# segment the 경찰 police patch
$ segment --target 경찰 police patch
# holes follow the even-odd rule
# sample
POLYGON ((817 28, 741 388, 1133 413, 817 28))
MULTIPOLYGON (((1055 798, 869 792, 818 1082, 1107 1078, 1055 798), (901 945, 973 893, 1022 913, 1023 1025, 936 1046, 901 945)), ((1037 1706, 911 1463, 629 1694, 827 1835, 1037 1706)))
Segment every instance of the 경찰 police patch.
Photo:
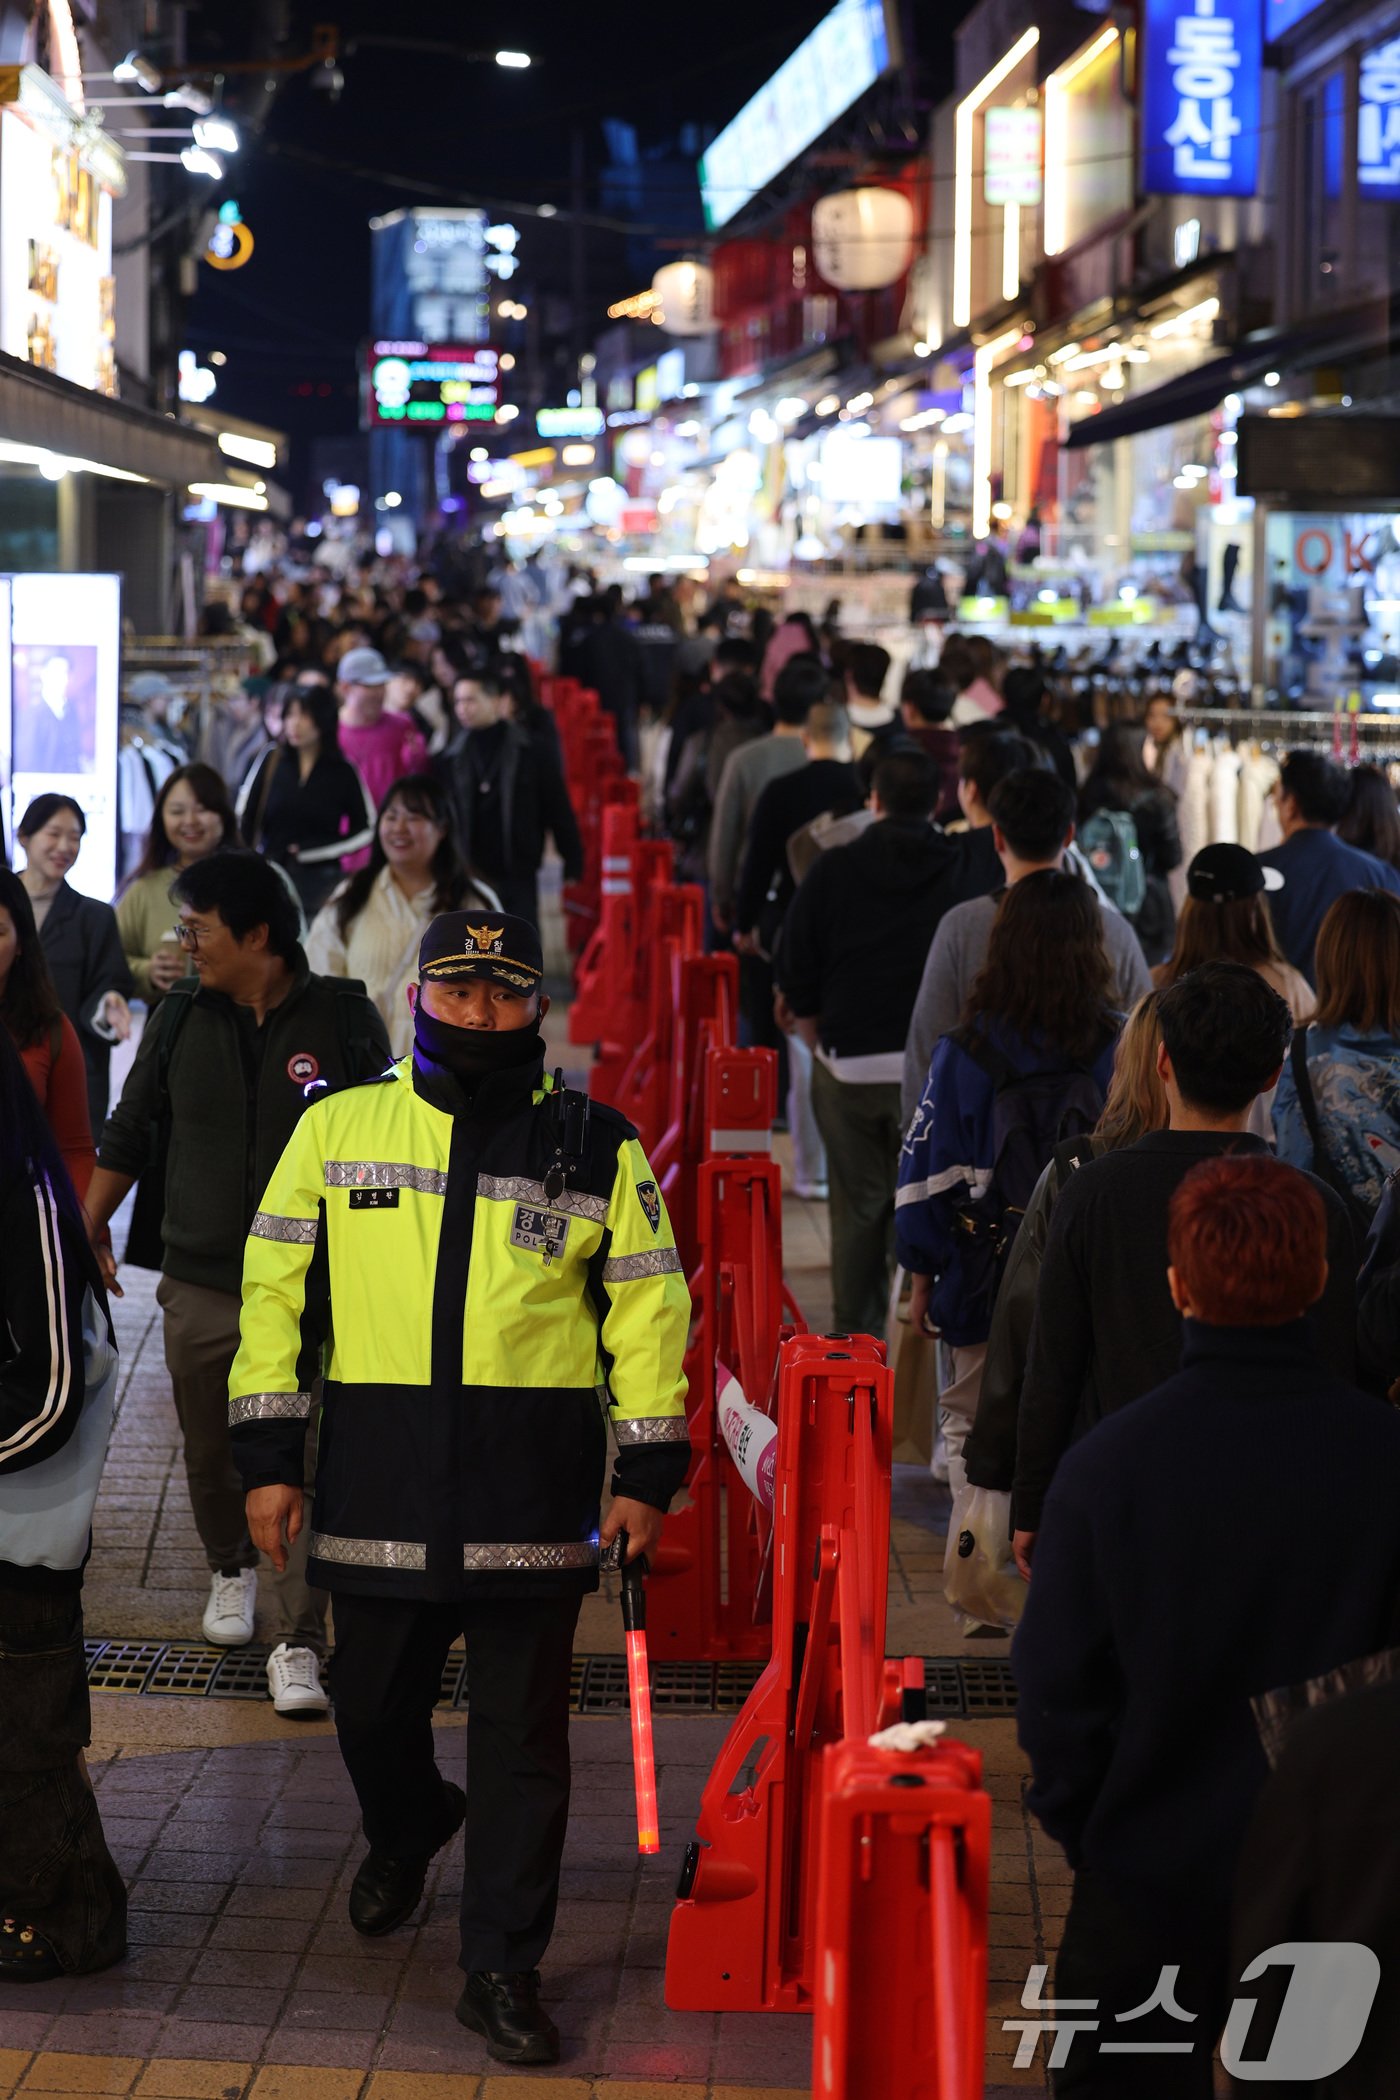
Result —
POLYGON ((659 1229, 661 1209, 659 1192, 654 1181, 646 1181, 636 1185, 637 1197, 654 1235, 659 1229))
POLYGON ((561 1256, 566 1242, 570 1222, 567 1216, 521 1204, 515 1207, 509 1238, 512 1245, 530 1253, 543 1255, 546 1263, 561 1256))

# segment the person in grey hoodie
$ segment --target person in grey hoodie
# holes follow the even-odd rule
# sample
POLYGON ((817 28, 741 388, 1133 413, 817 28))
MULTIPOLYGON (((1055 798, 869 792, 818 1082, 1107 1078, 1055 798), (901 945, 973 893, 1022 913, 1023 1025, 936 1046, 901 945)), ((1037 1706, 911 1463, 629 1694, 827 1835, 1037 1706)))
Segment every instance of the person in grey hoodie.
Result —
MULTIPOLYGON (((906 1123, 918 1105, 938 1038, 961 1025, 971 988, 985 960, 999 904, 1006 892, 1004 887, 955 907, 942 918, 929 950, 911 1020, 903 1064, 901 1110, 906 1123)), ((1067 857, 1074 840, 1074 795, 1056 774, 1040 766, 1016 770, 997 782, 989 797, 994 842, 1008 887, 1035 872, 1074 865, 1067 857)), ((1153 986, 1143 950, 1128 919, 1100 898, 1103 938, 1112 971, 1112 997, 1119 1012, 1128 1013, 1153 986)))
POLYGON ((113 1420, 118 1358, 98 1266, 88 1246, 80 1206, 15 1047, 0 1029, 0 1335, 0 1628, 0 1986, 104 1969, 126 1952, 126 1890, 106 1844, 81 1752, 92 1736, 80 1599, 94 1508, 113 1420))

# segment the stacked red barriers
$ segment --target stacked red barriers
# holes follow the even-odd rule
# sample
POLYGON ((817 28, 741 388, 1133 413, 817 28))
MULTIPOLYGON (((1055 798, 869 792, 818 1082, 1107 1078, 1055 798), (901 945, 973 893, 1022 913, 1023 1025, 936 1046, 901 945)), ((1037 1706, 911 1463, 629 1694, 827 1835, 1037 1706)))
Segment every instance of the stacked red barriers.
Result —
POLYGON ((604 870, 602 832, 603 812, 615 802, 636 805, 638 789, 628 778, 617 740, 615 720, 603 710, 597 694, 570 677, 544 677, 538 682, 542 700, 551 709, 559 733, 565 779, 580 831, 583 847, 583 872, 577 881, 565 881, 562 896, 569 953, 581 956, 599 926, 604 870))
POLYGON ((990 1813, 977 1752, 951 1741, 906 1755, 872 1747, 866 1738, 898 1715, 922 1712, 923 1662, 884 1659, 893 1385, 881 1345, 867 1338, 807 1336, 782 1280, 780 1173, 770 1155, 777 1077, 773 1053, 736 1049, 737 959, 702 953, 702 893, 672 881, 671 848, 642 838, 636 785, 623 776, 611 721, 573 680, 547 681, 585 844, 585 879, 566 888, 571 945, 579 957, 571 1039, 599 1046, 591 1087, 635 1120, 666 1198, 698 1311, 688 1355, 692 1464, 685 1508, 671 1515, 649 1584, 652 1652, 689 1661, 771 1656, 714 1766, 687 1854, 668 1947, 666 2002, 677 2009, 814 2010, 813 2092, 825 2100, 973 2100, 982 2092, 990 1813), (751 1497, 723 1439, 715 1402, 717 1363, 779 1424, 772 1518, 751 1497))
POLYGON ((724 1439, 715 1396, 720 1367, 736 1376, 751 1406, 773 1411, 773 1370, 782 1334, 803 1324, 782 1283, 781 1170, 770 1155, 772 1122, 776 1107, 776 1060, 768 1050, 711 1047, 706 1052, 701 1107, 706 1155, 696 1172, 698 1263, 692 1287, 699 1314, 687 1359, 690 1400, 688 1423, 692 1454, 685 1506, 670 1515, 650 1582, 649 1626, 653 1654, 705 1660, 759 1659, 770 1653, 768 1552, 771 1524, 738 1475, 724 1439))
POLYGON ((665 1998, 674 2009, 796 2011, 813 2002, 819 1757, 824 1745, 867 1735, 898 1716, 899 1673, 885 1661, 893 1381, 882 1346, 869 1338, 798 1336, 783 1343, 778 1380, 778 1453, 774 1500, 772 1658, 731 1729, 704 1790, 695 1841, 688 1848, 668 1944, 665 1998))
POLYGON ((784 1341, 780 1353, 772 1659, 725 1742, 704 1790, 695 1840, 687 1850, 667 1947, 666 2001, 674 2010, 814 2010, 814 2093, 830 2100, 973 2100, 982 2094, 990 1827, 979 1753, 953 1742, 910 1754, 874 1748, 868 1736, 922 1703, 922 1663, 885 1660, 893 1380, 881 1345, 866 1337, 800 1335, 784 1341))

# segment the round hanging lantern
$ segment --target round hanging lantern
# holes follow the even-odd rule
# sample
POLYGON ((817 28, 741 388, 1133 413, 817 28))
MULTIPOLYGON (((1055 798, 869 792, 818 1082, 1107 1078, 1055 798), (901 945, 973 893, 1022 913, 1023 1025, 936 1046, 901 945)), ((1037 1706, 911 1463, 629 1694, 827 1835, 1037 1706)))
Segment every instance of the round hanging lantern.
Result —
POLYGON ((882 289, 895 283, 909 268, 914 248, 914 211, 910 199, 901 192, 887 188, 867 187, 837 193, 818 201, 812 211, 812 239, 815 264, 823 280, 838 290, 867 291, 882 289))
POLYGON ((660 302, 663 324, 667 332, 676 336, 698 336, 712 332, 715 326, 713 274, 707 265, 688 260, 666 264, 655 275, 652 288, 660 302))

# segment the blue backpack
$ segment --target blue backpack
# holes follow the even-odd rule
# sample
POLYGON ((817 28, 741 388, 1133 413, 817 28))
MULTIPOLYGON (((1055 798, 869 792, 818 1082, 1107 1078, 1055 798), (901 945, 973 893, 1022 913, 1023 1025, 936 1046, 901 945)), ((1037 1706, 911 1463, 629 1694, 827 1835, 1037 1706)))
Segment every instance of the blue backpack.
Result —
POLYGON ((1103 1094, 1090 1068, 1081 1064, 1023 1072, 978 1029, 966 1026, 952 1032, 952 1040, 990 1076, 995 1089, 992 1116, 992 1174, 989 1186, 975 1199, 966 1191, 957 1205, 956 1229, 967 1236, 960 1253, 964 1305, 968 1318, 984 1313, 988 1323, 1014 1240, 1034 1189, 1059 1143, 1091 1133, 1103 1112, 1103 1094))

